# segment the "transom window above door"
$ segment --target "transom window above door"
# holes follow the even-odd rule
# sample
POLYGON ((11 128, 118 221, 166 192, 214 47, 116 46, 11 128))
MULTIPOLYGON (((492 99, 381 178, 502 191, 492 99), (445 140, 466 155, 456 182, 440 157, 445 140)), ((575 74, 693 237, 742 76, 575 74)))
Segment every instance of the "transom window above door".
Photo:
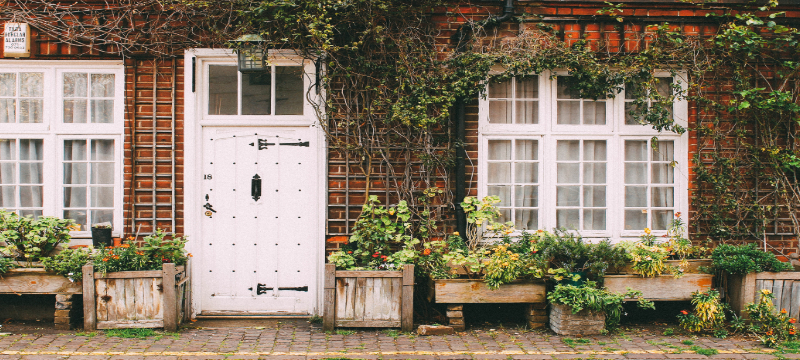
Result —
MULTIPOLYGON (((688 207, 688 147, 686 134, 660 133, 632 119, 634 95, 622 92, 613 97, 594 99, 582 98, 580 93, 570 88, 568 74, 551 74, 516 77, 502 81, 488 81, 486 98, 479 99, 479 196, 496 195, 502 200, 498 205, 502 222, 511 221, 518 230, 528 230, 562 228, 578 232, 585 237, 610 238, 638 237, 646 227, 657 234, 666 232, 675 216, 688 207)), ((658 75, 656 92, 666 99, 686 83, 671 75, 658 75)), ((667 110, 675 120, 684 125, 688 114, 686 101, 678 99, 667 110)))
POLYGON ((207 71, 207 115, 227 115, 232 116, 263 115, 304 115, 305 92, 302 66, 280 66, 272 65, 262 72, 252 73, 243 73, 239 72, 236 65, 225 65, 209 64, 207 71))

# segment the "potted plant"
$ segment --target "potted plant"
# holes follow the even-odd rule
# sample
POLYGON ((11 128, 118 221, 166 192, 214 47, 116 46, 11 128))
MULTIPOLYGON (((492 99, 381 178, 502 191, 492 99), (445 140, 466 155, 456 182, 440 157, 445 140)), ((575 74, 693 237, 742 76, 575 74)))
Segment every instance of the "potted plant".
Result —
POLYGON ((46 267, 53 254, 59 249, 59 245, 69 243, 72 220, 44 216, 36 219, 19 215, 13 212, 0 210, 0 258, 0 293, 27 294, 56 294, 55 315, 56 329, 69 329, 72 321, 77 317, 71 307, 72 295, 81 293, 82 289, 80 281, 76 282, 46 267))
POLYGON ((414 263, 418 255, 416 247, 421 241, 414 235, 411 221, 412 213, 405 201, 400 201, 396 206, 388 207, 382 206, 376 196, 370 196, 363 206, 361 214, 354 225, 351 237, 341 249, 330 254, 325 269, 325 303, 323 311, 323 325, 326 330, 331 330, 335 327, 400 327, 405 331, 410 331, 413 325, 413 303, 414 263))
POLYGON ((169 331, 175 331, 180 323, 189 317, 188 293, 189 283, 188 261, 190 256, 184 248, 187 239, 158 230, 154 233, 145 237, 139 242, 130 237, 129 242, 116 247, 109 246, 101 249, 95 249, 91 257, 91 263, 82 267, 84 311, 84 330, 119 328, 157 328, 162 327, 169 331))
POLYGON ((772 303, 777 310, 786 309, 792 318, 800 318, 800 308, 795 300, 800 296, 800 272, 793 272, 793 267, 789 263, 778 260, 775 255, 757 248, 756 243, 738 245, 720 244, 713 250, 711 255, 715 272, 725 277, 727 298, 733 311, 744 316, 748 315, 743 311, 748 303, 755 303, 759 300, 758 295, 761 290, 769 290, 774 297, 772 303))
POLYGON ((93 224, 91 228, 92 239, 92 243, 95 248, 101 248, 113 245, 112 240, 112 225, 106 222, 105 223, 93 224))
POLYGON ((559 335, 589 335, 600 334, 607 330, 615 329, 619 324, 622 313, 624 299, 634 299, 638 301, 638 307, 645 309, 654 309, 654 304, 643 298, 641 292, 628 289, 624 294, 610 292, 596 287, 596 282, 588 281, 580 285, 557 284, 547 297, 551 305, 549 318, 551 329, 559 335))
POLYGON ((708 273, 709 260, 699 260, 707 257, 709 248, 695 245, 685 236, 685 226, 680 217, 680 212, 676 216, 666 234, 660 239, 653 235, 650 229, 646 229, 638 241, 634 242, 622 242, 616 245, 628 251, 629 265, 622 269, 623 274, 611 275, 606 275, 603 280, 605 288, 613 292, 623 292, 628 288, 633 288, 641 291, 648 300, 671 301, 688 301, 692 299, 692 292, 709 290, 712 285, 713 275, 708 273))

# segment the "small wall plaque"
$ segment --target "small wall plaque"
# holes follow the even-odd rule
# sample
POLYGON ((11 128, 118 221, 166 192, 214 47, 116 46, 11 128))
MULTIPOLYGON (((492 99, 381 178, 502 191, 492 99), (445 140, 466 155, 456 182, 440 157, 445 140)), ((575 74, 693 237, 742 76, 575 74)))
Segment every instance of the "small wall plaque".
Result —
POLYGON ((15 57, 13 58, 30 57, 30 29, 28 23, 4 23, 4 55, 6 58, 15 57))

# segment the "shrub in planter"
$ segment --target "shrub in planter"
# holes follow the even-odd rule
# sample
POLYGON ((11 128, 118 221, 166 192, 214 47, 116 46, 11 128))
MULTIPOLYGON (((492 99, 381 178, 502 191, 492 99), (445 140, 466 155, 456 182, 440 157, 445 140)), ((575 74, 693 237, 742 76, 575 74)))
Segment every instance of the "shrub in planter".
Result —
POLYGON ((21 216, 15 213, 0 209, 0 242, 6 244, 0 250, 6 256, 21 262, 25 262, 27 266, 48 256, 56 249, 59 244, 70 242, 70 228, 74 221, 70 219, 63 219, 42 216, 37 219, 21 216))
POLYGON ((609 240, 604 240, 598 243, 591 243, 584 240, 579 236, 563 230, 556 230, 553 234, 545 231, 539 232, 540 237, 534 244, 535 248, 547 263, 547 267, 551 269, 550 273, 556 275, 556 280, 560 282, 565 275, 569 280, 576 280, 580 277, 595 281, 600 280, 609 269, 618 269, 625 265, 628 258, 626 251, 622 248, 614 246, 609 240), (573 276, 576 274, 584 274, 579 276, 573 276))
MULTIPOLYGON (((605 317, 604 321, 605 329, 610 330, 615 329, 619 324, 622 313, 623 303, 624 299, 637 299, 637 303, 640 308, 647 309, 654 309, 654 304, 643 298, 641 292, 629 289, 625 294, 619 294, 596 288, 596 282, 588 281, 580 286, 570 285, 558 284, 553 291, 549 292, 547 298, 550 303, 554 305, 562 305, 566 306, 571 310, 572 314, 578 314, 585 310, 590 311, 583 313, 589 316, 595 316, 592 312, 597 313, 602 313, 605 317)), ((551 317, 551 327, 553 320, 551 317)))
POLYGON ((711 255, 713 268, 717 271, 733 275, 742 275, 750 273, 763 272, 767 271, 772 272, 790 271, 793 270, 791 264, 778 260, 774 254, 757 249, 756 244, 739 245, 720 244, 713 250, 711 255))
POLYGON ((46 271, 56 272, 55 273, 66 277, 73 281, 82 281, 82 267, 88 263, 92 255, 91 250, 84 248, 80 248, 76 249, 66 249, 51 257, 41 259, 46 271))
POLYGON ((94 271, 102 273, 125 271, 156 270, 161 269, 163 263, 173 263, 177 266, 185 265, 191 254, 186 253, 185 248, 186 238, 177 236, 167 239, 168 233, 158 229, 154 234, 144 237, 141 243, 134 241, 115 247, 110 246, 96 251, 92 256, 92 261, 94 265, 94 271))

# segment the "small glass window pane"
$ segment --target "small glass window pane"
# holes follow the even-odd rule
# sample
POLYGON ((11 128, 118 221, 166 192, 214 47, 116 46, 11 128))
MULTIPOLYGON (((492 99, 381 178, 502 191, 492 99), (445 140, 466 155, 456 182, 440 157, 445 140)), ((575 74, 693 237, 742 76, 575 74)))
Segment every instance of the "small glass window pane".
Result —
POLYGON ((674 183, 674 169, 672 165, 668 163, 653 163, 652 166, 652 184, 670 184, 674 183))
POLYGON ((87 187, 64 187, 64 208, 79 208, 87 206, 87 187))
POLYGON ((98 140, 91 140, 92 144, 92 150, 91 159, 101 161, 114 161, 114 140, 100 139, 98 140))
POLYGON ((229 66, 211 65, 209 68, 209 84, 208 115, 238 115, 237 107, 238 97, 237 91, 238 77, 238 71, 236 66, 229 66))
POLYGON ((584 229, 589 230, 606 230, 606 211, 603 209, 583 209, 584 221, 584 229))
POLYGON ((538 124, 538 101, 517 101, 516 106, 516 118, 515 123, 520 124, 538 124))
POLYGON ((674 216, 673 210, 656 210, 652 212, 653 219, 653 223, 652 230, 667 230, 671 224, 674 216))
POLYGON ((647 225, 647 212, 640 210, 625 210, 625 230, 643 230, 647 225))
POLYGON ((115 74, 92 74, 91 77, 92 82, 91 91, 91 97, 114 97, 114 87, 115 74))
POLYGON ((43 199, 42 186, 20 186, 20 206, 28 208, 33 207, 43 207, 43 199))
POLYGON ((606 140, 585 140, 584 143, 584 160, 589 161, 606 161, 606 140))
POLYGON ((16 97, 16 86, 17 88, 16 79, 16 73, 0 73, 0 97, 16 97))
POLYGON ((0 166, 0 183, 7 184, 17 184, 16 169, 16 163, 2 163, 0 166))
POLYGON ((583 189, 584 203, 584 207, 606 207, 606 186, 584 186, 583 189))
POLYGON ((276 115, 302 115, 305 96, 303 77, 303 68, 299 66, 275 66, 276 76, 276 88, 275 111, 276 115))
POLYGON ((523 230, 529 230, 538 229, 538 210, 532 209, 516 209, 515 212, 515 228, 523 230))
POLYGON ((574 90, 568 87, 566 79, 567 80, 565 76, 557 76, 557 99, 580 99, 580 93, 578 90, 574 90))
POLYGON ((631 102, 626 102, 624 112, 625 110, 625 125, 641 125, 639 118, 634 115, 638 114, 638 107, 635 103, 631 102))
POLYGON ((64 100, 63 119, 63 123, 87 123, 87 100, 64 100))
POLYGON ((113 210, 92 210, 92 224, 95 224, 107 222, 113 224, 113 210))
POLYGON ((625 163, 625 172, 624 176, 626 184, 647 184, 647 163, 625 163))
POLYGON ((114 207, 114 187, 93 187, 91 195, 91 207, 114 207))
POLYGON ((625 141, 625 161, 647 161, 647 141, 625 141))
POLYGON ((489 102, 489 122, 496 124, 511 124, 512 108, 512 101, 493 100, 489 102))
POLYGON ((256 73, 242 73, 242 82, 241 86, 242 102, 242 115, 269 115, 271 112, 271 73, 268 67, 265 71, 256 73))
POLYGON ((580 186, 557 186, 557 206, 580 206, 580 186))
POLYGON ((625 189, 625 207, 647 207, 647 187, 633 186, 626 186, 625 189))
POLYGON ((66 163, 63 165, 64 169, 64 184, 88 184, 87 174, 88 164, 84 163, 66 163))
POLYGON ((538 160, 538 141, 534 140, 516 140, 516 144, 515 157, 516 160, 538 160))
POLYGON ((538 163, 515 163, 515 183, 538 183, 538 163))
POLYGON ((580 160, 580 140, 559 140, 557 143, 557 161, 576 161, 580 160))
POLYGON ((653 161, 665 161, 670 162, 674 161, 674 141, 658 141, 656 147, 652 151, 653 161))
POLYGON ((491 140, 487 143, 489 144, 488 155, 488 160, 511 160, 511 140, 491 140))
POLYGON ((7 208, 12 208, 16 207, 16 192, 15 194, 16 186, 0 186, 0 207, 7 208))
POLYGON ((10 139, 0 139, 0 160, 16 160, 16 140, 10 139))
POLYGON ((659 95, 663 97, 667 97, 671 96, 673 92, 672 83, 672 77, 656 77, 657 81, 655 85, 656 91, 659 95))
POLYGON ((20 184, 39 184, 43 183, 43 163, 20 163, 20 184))
POLYGON ((585 125, 606 125, 606 103, 599 101, 583 101, 583 114, 584 118, 583 123, 585 125))
POLYGON ((88 73, 63 73, 63 97, 87 97, 88 87, 88 73))
POLYGON ((488 195, 494 195, 499 197, 501 201, 497 206, 511 206, 510 195, 510 186, 488 186, 488 195))
POLYGON ((652 207, 674 207, 674 192, 672 187, 653 187, 652 190, 652 207))
POLYGON ((580 111, 580 107, 581 103, 578 101, 557 101, 557 124, 566 125, 579 125, 581 122, 580 111))
POLYGON ((488 170, 488 183, 511 183, 511 163, 489 163, 488 170))
POLYGON ((500 82, 490 81, 489 86, 489 98, 511 98, 511 86, 512 88, 511 80, 507 80, 500 82))
POLYGON ((584 163, 584 183, 589 184, 602 184, 606 183, 606 163, 584 163))
POLYGON ((538 207, 538 186, 515 186, 515 201, 514 206, 519 207, 538 207))
POLYGON ((77 225, 81 225, 81 230, 88 231, 86 210, 65 210, 63 213, 63 217, 66 219, 73 219, 77 225))
POLYGON ((91 184, 114 184, 114 163, 91 163, 91 184))
POLYGON ((91 113, 92 117, 91 122, 94 123, 113 123, 114 121, 113 115, 114 105, 114 100, 91 100, 91 113))
POLYGON ((0 99, 0 123, 12 123, 16 121, 16 100, 12 99, 0 99))
POLYGON ((571 184, 580 183, 580 175, 579 170, 581 165, 577 163, 557 163, 557 183, 562 184, 571 184))
POLYGON ((533 99, 538 98, 538 76, 527 76, 523 77, 516 77, 516 98, 521 99, 533 99))
POLYGON ((20 73, 20 97, 43 97, 44 79, 44 73, 20 73))
POLYGON ((44 103, 42 99, 20 99, 20 116, 19 123, 43 123, 43 107, 44 103))
POLYGON ((560 209, 556 211, 557 223, 557 228, 574 229, 578 229, 579 221, 579 209, 560 209))
POLYGON ((64 140, 64 160, 71 161, 77 161, 86 160, 87 158, 86 140, 64 140))

